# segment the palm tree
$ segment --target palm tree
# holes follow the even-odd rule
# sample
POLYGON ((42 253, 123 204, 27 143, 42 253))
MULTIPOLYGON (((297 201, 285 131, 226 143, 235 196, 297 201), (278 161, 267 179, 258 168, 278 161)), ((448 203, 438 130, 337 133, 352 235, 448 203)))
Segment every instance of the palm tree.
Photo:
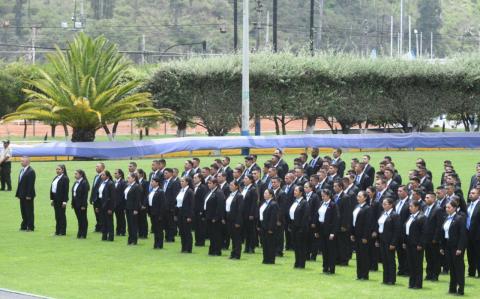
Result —
POLYGON ((32 88, 23 90, 27 94, 28 101, 17 108, 16 112, 6 115, 3 121, 24 120, 35 120, 65 124, 73 128, 71 142, 93 141, 97 130, 103 127, 111 140, 112 136, 107 125, 116 124, 123 120, 139 118, 167 118, 173 116, 169 109, 154 109, 149 93, 140 93, 134 92, 141 82, 136 80, 125 80, 129 62, 118 52, 117 47, 102 36, 93 39, 81 32, 68 46, 68 50, 64 53, 59 49, 47 58, 51 65, 45 70, 40 70, 40 78, 36 80, 26 81, 32 88))

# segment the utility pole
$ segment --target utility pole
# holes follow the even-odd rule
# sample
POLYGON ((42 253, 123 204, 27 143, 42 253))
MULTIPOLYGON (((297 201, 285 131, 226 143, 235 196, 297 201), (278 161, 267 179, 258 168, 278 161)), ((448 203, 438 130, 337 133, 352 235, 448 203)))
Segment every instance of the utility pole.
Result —
POLYGON ((233 18, 234 22, 234 42, 233 40, 234 47, 234 51, 237 52, 238 48, 238 0, 234 0, 233 14, 234 14, 233 18))
POLYGON ((262 2, 261 0, 257 0, 256 12, 257 14, 257 21, 255 25, 256 31, 256 42, 255 51, 258 52, 260 48, 260 38, 261 24, 261 20, 263 8, 262 2))
POLYGON ((322 34, 323 22, 324 4, 324 0, 319 0, 318 20, 318 27, 316 31, 316 49, 320 49, 321 47, 322 34))
POLYGON ((400 53, 404 54, 403 53, 403 12, 404 0, 401 0, 400 3, 400 53))
POLYGON ((393 57, 393 38, 394 22, 393 24, 394 20, 394 18, 395 17, 391 16, 391 20, 390 35, 390 57, 393 57))
POLYGON ((419 30, 415 29, 414 32, 416 39, 416 58, 420 57, 419 56, 419 46, 418 31, 419 30))
MULTIPOLYGON (((242 111, 241 134, 243 136, 249 136, 249 106, 250 102, 249 91, 249 0, 243 0, 243 28, 242 51, 242 111)), ((245 148, 241 150, 243 155, 249 155, 249 148, 245 148)))
POLYGON ((310 51, 312 56, 314 56, 315 47, 314 42, 314 22, 315 4, 315 0, 310 0, 310 51))
POLYGON ((266 48, 269 47, 269 27, 270 23, 269 16, 270 18, 269 11, 270 10, 267 10, 266 19, 266 27, 265 42, 265 46, 266 48))
POLYGON ((35 25, 31 27, 32 31, 31 41, 32 45, 31 54, 31 60, 32 64, 35 64, 36 60, 36 43, 37 29, 36 25, 35 25))
POLYGON ((277 21, 278 5, 277 0, 273 0, 273 51, 276 53, 278 49, 277 38, 277 21))
POLYGON ((418 56, 422 57, 423 55, 423 32, 420 32, 420 53, 419 51, 420 55, 418 56))
POLYGON ((433 32, 431 32, 430 35, 430 59, 433 60, 433 32))
POLYGON ((142 54, 141 55, 141 64, 144 65, 145 63, 145 57, 146 43, 146 39, 145 34, 142 34, 141 49, 142 54))
POLYGON ((408 34, 409 42, 408 41, 409 49, 409 55, 412 55, 412 39, 411 32, 412 34, 411 25, 411 17, 409 14, 408 19, 408 30, 409 30, 408 34))

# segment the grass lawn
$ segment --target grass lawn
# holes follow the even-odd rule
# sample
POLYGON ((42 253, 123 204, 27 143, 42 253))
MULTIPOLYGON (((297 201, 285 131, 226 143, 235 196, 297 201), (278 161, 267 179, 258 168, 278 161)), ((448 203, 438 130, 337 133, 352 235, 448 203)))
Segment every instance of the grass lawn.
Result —
MULTIPOLYGON (((167 242, 164 250, 154 251, 152 236, 147 240, 140 240, 137 247, 126 246, 126 237, 117 237, 113 243, 101 242, 99 234, 91 233, 95 219, 89 206, 89 233, 86 240, 76 240, 77 225, 74 213, 70 208, 67 212, 67 237, 54 237, 54 213, 49 204, 48 194, 51 181, 55 173, 56 162, 36 162, 31 165, 36 169, 37 175, 35 207, 35 221, 36 231, 32 233, 19 232, 20 216, 18 201, 13 197, 14 193, 0 193, 0 287, 59 298, 280 298, 446 298, 448 288, 448 276, 442 275, 438 283, 424 282, 424 290, 409 290, 407 278, 400 277, 396 286, 384 286, 380 283, 382 272, 371 273, 369 282, 356 281, 355 260, 351 260, 349 267, 338 267, 336 276, 326 276, 321 273, 321 258, 316 262, 309 262, 303 271, 293 269, 294 252, 287 252, 285 257, 277 259, 277 265, 261 265, 261 248, 253 255, 243 255, 240 261, 228 260, 225 250, 222 257, 207 257, 207 248, 194 248, 194 253, 190 255, 180 254, 179 239, 173 244, 167 242)), ((433 172, 434 186, 438 185, 443 166, 443 160, 451 159, 462 180, 464 189, 468 187, 470 177, 474 172, 480 151, 467 151, 443 151, 421 152, 398 151, 372 153, 372 164, 377 167, 379 160, 385 155, 391 155, 403 178, 407 178, 407 171, 415 166, 415 159, 420 156, 426 159, 428 168, 433 172)), ((67 168, 71 178, 75 169, 84 168, 92 180, 95 162, 75 162, 67 162, 67 168)), ((480 279, 466 278, 466 297, 477 298, 480 291, 480 279)), ((128 161, 107 161, 107 169, 121 168, 126 170, 128 161)), ((168 166, 182 167, 184 159, 168 159, 168 166)), ((19 171, 19 163, 14 163, 12 176, 15 186, 19 171)), ((150 160, 139 160, 139 167, 149 170, 150 160)), ((343 159, 347 161, 353 157, 361 157, 362 153, 346 153, 343 159)), ((210 164, 213 158, 202 158, 203 164, 210 164)), ((242 157, 235 157, 232 164, 240 162, 242 157)), ((268 156, 260 156, 259 163, 265 161, 268 156)), ((288 155, 287 159, 290 164, 294 157, 288 155)))

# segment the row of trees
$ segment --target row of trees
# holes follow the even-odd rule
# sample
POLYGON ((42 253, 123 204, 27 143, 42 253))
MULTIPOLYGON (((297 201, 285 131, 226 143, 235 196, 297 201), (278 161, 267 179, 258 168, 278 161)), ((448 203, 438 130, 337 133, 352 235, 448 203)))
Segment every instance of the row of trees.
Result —
MULTIPOLYGON (((252 117, 264 117, 274 119, 278 132, 285 134, 285 125, 289 119, 307 119, 307 132, 312 132, 315 122, 320 119, 326 122, 335 134, 338 130, 347 134, 354 125, 364 128, 373 125, 383 127, 391 126, 401 128, 404 132, 421 131, 440 115, 445 114, 464 123, 467 131, 479 129, 478 114, 480 107, 478 99, 480 92, 480 57, 472 56, 434 62, 423 60, 411 61, 391 59, 366 59, 345 55, 318 55, 314 57, 306 55, 260 53, 251 56, 251 88, 250 93, 252 117)), ((241 58, 235 55, 210 58, 196 58, 162 64, 145 88, 152 93, 156 107, 171 108, 176 114, 176 123, 181 137, 188 124, 193 122, 207 129, 209 135, 225 135, 240 122, 241 108, 241 58)))

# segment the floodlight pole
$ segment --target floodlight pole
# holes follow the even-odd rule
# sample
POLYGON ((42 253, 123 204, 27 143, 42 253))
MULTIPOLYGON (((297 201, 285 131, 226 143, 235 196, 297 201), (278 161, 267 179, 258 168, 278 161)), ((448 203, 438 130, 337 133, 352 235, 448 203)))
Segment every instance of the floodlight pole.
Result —
MULTIPOLYGON (((241 134, 243 136, 249 136, 249 106, 250 102, 249 91, 249 0, 243 0, 243 28, 242 51, 242 111, 241 134)), ((241 150, 243 155, 249 155, 249 148, 245 148, 241 150)))

